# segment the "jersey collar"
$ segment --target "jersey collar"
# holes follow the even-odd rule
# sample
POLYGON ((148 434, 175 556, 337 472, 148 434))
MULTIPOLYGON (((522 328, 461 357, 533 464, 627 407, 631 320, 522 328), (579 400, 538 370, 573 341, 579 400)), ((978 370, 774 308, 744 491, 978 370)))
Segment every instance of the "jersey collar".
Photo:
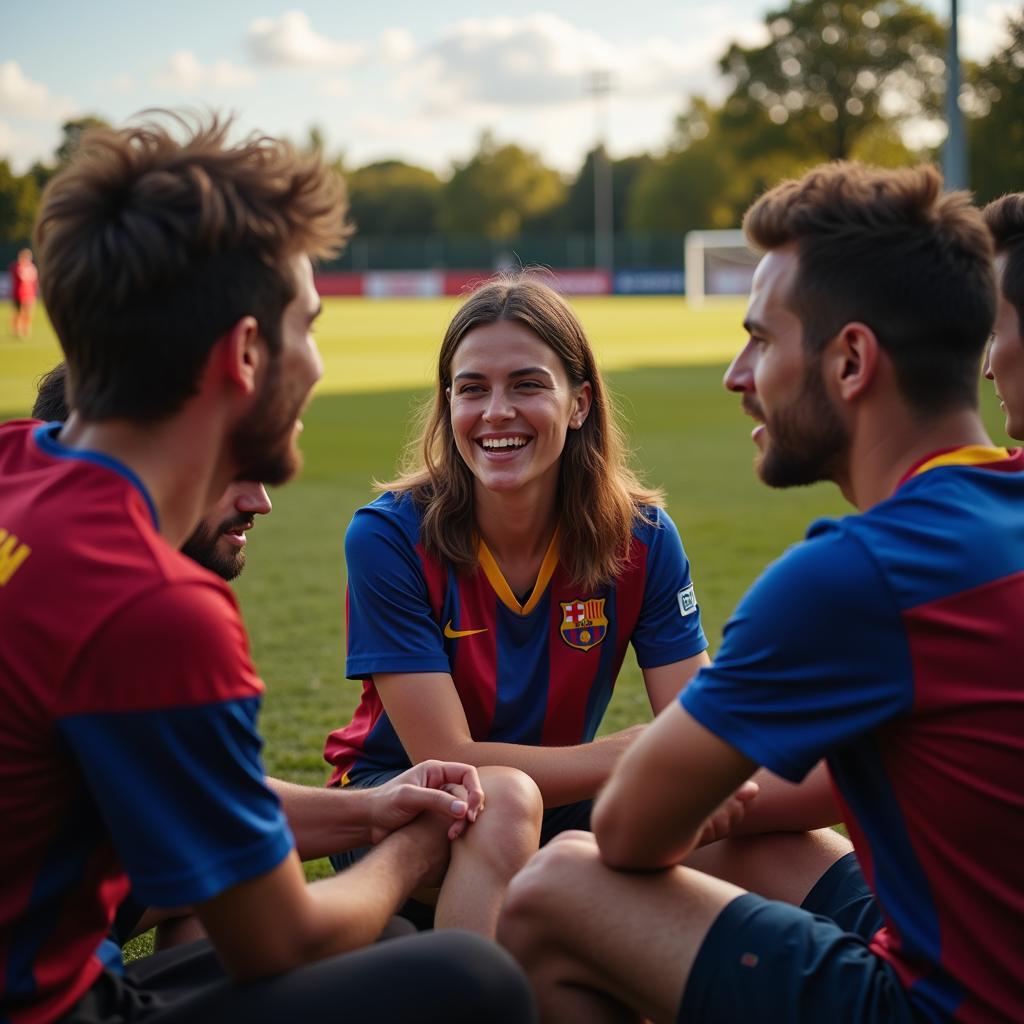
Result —
POLYGON ((948 466, 981 466, 1004 470, 1016 470, 1024 468, 1024 449, 1008 449, 994 446, 974 445, 963 446, 939 450, 923 457, 910 467, 900 480, 897 487, 901 486, 910 479, 933 469, 948 466))
POLYGON ((126 480, 138 491, 145 502, 153 522, 154 529, 159 530, 159 521, 156 507, 145 485, 133 470, 118 460, 97 451, 73 449, 63 445, 57 437, 63 425, 59 420, 37 426, 33 432, 33 438, 37 446, 51 457, 89 462, 108 468, 126 480))
POLYGON ((545 592, 557 566, 560 552, 560 524, 555 530, 542 561, 534 586, 525 605, 519 602, 503 575, 493 555, 481 538, 478 548, 478 559, 485 575, 499 599, 513 612, 522 616, 529 615, 537 605, 545 592))

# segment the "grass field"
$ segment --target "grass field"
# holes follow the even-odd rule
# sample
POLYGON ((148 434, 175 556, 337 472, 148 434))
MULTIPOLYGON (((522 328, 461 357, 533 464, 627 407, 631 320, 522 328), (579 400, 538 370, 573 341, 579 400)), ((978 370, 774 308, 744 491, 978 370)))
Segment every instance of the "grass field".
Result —
MULTIPOLYGON (((354 510, 371 497, 371 479, 389 477, 408 431, 409 414, 429 386, 437 344, 457 301, 328 299, 317 336, 325 360, 325 378, 304 418, 302 441, 307 466, 299 480, 273 493, 274 514, 259 521, 250 535, 249 568, 235 584, 252 640, 255 659, 268 687, 262 723, 268 772, 298 782, 321 783, 327 774, 321 755, 325 732, 347 720, 358 698, 358 684, 343 680, 343 532, 354 510)), ((840 514, 846 509, 834 488, 824 485, 782 492, 765 489, 752 474, 751 421, 740 413, 738 400, 720 387, 724 367, 741 338, 742 303, 732 302, 693 312, 679 298, 605 298, 575 300, 624 415, 637 462, 648 481, 663 486, 689 555, 706 630, 714 650, 729 611, 765 564, 802 536, 808 522, 817 516, 840 514)), ((9 335, 10 309, 0 303, 0 418, 27 413, 38 375, 56 362, 60 354, 44 317, 37 318, 32 339, 15 343, 9 335)), ((648 716, 636 663, 627 661, 603 729, 613 730, 648 716)), ((1006 441, 989 385, 982 385, 985 414, 994 440, 1006 441)), ((329 870, 324 862, 310 866, 311 876, 329 870)))

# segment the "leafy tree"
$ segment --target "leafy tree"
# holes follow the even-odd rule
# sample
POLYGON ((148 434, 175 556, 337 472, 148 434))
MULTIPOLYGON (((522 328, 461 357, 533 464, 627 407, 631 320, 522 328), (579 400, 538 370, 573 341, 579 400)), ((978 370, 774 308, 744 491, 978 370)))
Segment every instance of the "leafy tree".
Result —
POLYGON ((564 201, 565 187, 558 173, 544 165, 538 155, 514 144, 498 145, 490 133, 483 134, 476 154, 466 163, 457 166, 442 191, 438 225, 441 230, 454 234, 481 235, 492 238, 509 238, 520 234, 524 227, 542 218, 564 201))
POLYGON ((36 182, 37 189, 40 194, 57 171, 55 166, 45 164, 37 160, 32 165, 26 174, 36 182))
POLYGON ((325 137, 323 131, 318 125, 314 124, 308 128, 306 142, 303 148, 307 152, 322 154, 326 152, 325 137))
POLYGON ((896 167, 914 165, 926 160, 933 160, 937 158, 937 154, 930 151, 911 150, 904 142, 898 127, 893 121, 879 118, 874 124, 868 126, 858 134, 852 146, 850 156, 856 160, 882 167, 896 167))
POLYGON ((1007 23, 1009 41, 972 75, 972 90, 967 97, 971 108, 968 112, 973 115, 967 122, 970 180, 979 201, 986 202, 1005 193, 1024 189, 1024 12, 1011 17, 1007 23))
POLYGON ((731 208, 721 201, 722 186, 728 173, 729 159, 713 143, 701 142, 681 151, 671 152, 661 159, 652 163, 637 179, 631 192, 626 217, 627 227, 631 230, 648 233, 673 232, 682 233, 692 229, 736 226, 731 208))
POLYGON ((29 240, 35 215, 39 200, 39 191, 35 179, 29 174, 22 176, 15 175, 6 159, 0 159, 0 242, 20 244, 29 240))
POLYGON ((911 0, 869 0, 859 3, 837 0, 792 0, 787 9, 770 12, 765 18, 771 41, 762 46, 744 47, 734 42, 719 63, 735 84, 724 111, 737 126, 744 124, 756 149, 797 145, 801 153, 816 158, 848 158, 853 152, 857 141, 881 116, 903 118, 938 115, 944 94, 944 63, 945 30, 934 15, 911 0))
POLYGON ((385 234, 430 234, 436 231, 442 186, 442 182, 432 171, 396 160, 374 162, 347 175, 351 218, 362 235, 385 234))
POLYGON ((62 126, 62 141, 55 152, 55 156, 59 166, 63 167, 69 162, 80 144, 83 135, 92 128, 103 128, 110 127, 109 122, 93 114, 66 121, 62 126))
POLYGON ((737 227, 744 211, 756 195, 783 178, 800 173, 812 160, 789 148, 752 145, 748 134, 750 125, 738 125, 702 97, 691 98, 690 109, 678 118, 670 150, 662 159, 653 162, 638 178, 630 195, 626 224, 630 230, 655 232, 737 227))
MULTIPOLYGON (((574 231, 592 231, 594 223, 594 196, 595 180, 594 163, 599 150, 595 149, 587 153, 580 171, 569 186, 564 205, 560 213, 560 227, 574 231)), ((615 231, 621 231, 626 227, 629 196, 636 181, 655 161, 649 154, 643 154, 612 161, 613 222, 615 231)))

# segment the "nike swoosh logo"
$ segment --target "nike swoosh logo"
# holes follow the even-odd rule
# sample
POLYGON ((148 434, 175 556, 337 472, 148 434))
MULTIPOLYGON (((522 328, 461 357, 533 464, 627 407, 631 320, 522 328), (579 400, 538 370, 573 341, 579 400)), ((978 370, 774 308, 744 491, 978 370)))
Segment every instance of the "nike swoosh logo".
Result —
POLYGON ((487 628, 464 630, 456 630, 452 628, 452 619, 445 626, 443 632, 444 636, 451 639, 467 637, 480 633, 486 632, 487 628))

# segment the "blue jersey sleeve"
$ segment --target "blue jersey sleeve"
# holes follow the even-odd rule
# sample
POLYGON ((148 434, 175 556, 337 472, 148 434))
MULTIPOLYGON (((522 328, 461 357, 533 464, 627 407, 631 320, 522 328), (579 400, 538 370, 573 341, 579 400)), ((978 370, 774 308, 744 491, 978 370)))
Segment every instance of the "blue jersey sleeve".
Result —
POLYGON ((346 675, 352 679, 367 678, 375 673, 450 672, 451 668, 444 646, 441 628, 434 618, 416 546, 417 537, 410 535, 411 523, 399 518, 394 499, 387 496, 376 503, 358 510, 346 533, 345 552, 348 574, 347 609, 348 616, 346 675))
POLYGON ((653 668, 694 656, 707 648, 708 644, 702 627, 699 606, 696 599, 688 561, 677 529, 671 518, 662 509, 652 509, 656 516, 656 525, 642 527, 639 533, 647 548, 643 598, 639 617, 631 639, 641 668, 653 668))
POLYGON ((909 648, 895 601, 876 565, 859 540, 835 526, 791 549, 755 582, 725 627, 722 644, 712 666, 703 669, 679 697, 682 706, 707 728, 759 764, 792 781, 800 781, 820 759, 911 708, 913 689, 909 648))
POLYGON ((256 724, 261 689, 238 637, 244 635, 233 609, 213 591, 181 587, 177 592, 136 601, 107 625, 78 667, 72 681, 76 705, 57 717, 57 727, 108 830, 139 901, 152 906, 178 906, 199 903, 277 866, 294 846, 276 795, 266 785, 256 724))

